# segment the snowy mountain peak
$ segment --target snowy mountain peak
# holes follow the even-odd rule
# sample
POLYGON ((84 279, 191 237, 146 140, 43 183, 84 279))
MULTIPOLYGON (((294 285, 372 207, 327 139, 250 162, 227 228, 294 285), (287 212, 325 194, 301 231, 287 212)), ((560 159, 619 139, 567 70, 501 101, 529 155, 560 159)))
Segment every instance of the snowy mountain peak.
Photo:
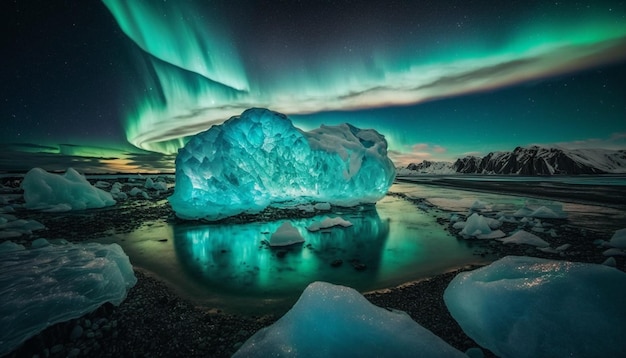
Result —
POLYGON ((525 147, 518 146, 512 151, 498 151, 488 153, 485 157, 468 156, 457 159, 454 163, 425 161, 418 164, 410 164, 405 168, 399 169, 398 175, 433 174, 446 174, 457 173, 482 174, 554 175, 598 174, 615 173, 626 173, 626 150, 590 149, 570 149, 534 145, 525 147))

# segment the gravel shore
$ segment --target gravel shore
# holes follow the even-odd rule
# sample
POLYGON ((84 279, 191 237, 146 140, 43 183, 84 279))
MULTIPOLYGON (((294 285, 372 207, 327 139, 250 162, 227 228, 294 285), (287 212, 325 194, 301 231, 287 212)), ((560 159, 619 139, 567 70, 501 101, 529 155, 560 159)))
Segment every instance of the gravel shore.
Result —
MULTIPOLYGON (((108 303, 81 318, 54 325, 27 341, 17 350, 6 356, 11 357, 141 357, 145 356, 162 357, 182 356, 187 357, 224 357, 232 355, 244 342, 258 330, 271 324, 281 317, 232 315, 198 306, 177 294, 163 282, 140 269, 134 268, 139 282, 130 291, 126 300, 116 307, 108 303)), ((18 212, 18 216, 39 220, 49 229, 38 235, 48 238, 62 238, 76 242, 101 237, 112 231, 127 232, 150 220, 172 220, 171 209, 163 201, 167 194, 163 193, 151 201, 130 200, 112 209, 55 215, 33 212, 18 212)), ((448 284, 459 271, 470 270, 476 267, 466 267, 425 280, 385 290, 367 293, 365 297, 376 305, 405 311, 417 322, 462 352, 477 345, 461 329, 448 313, 443 300, 443 293, 448 284)), ((499 257, 513 254, 599 263, 605 258, 593 242, 598 239, 609 240, 609 233, 586 230, 556 219, 551 224, 559 227, 561 235, 555 240, 572 244, 572 248, 559 258, 526 246, 506 245, 490 240, 476 241, 476 255, 492 255, 499 257)), ((459 234, 448 221, 442 220, 441 224, 453 234, 459 234)), ((616 259, 618 269, 625 271, 626 261, 621 257, 616 259)), ((483 351, 487 357, 493 356, 489 351, 483 351)), ((26 243, 37 237, 22 239, 26 243)))

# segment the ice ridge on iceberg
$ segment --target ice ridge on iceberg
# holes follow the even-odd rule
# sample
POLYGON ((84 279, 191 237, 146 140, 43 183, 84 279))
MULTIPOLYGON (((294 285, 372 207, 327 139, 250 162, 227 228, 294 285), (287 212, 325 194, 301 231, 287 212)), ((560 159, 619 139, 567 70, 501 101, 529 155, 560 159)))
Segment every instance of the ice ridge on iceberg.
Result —
POLYGON ((325 126, 306 132, 296 128, 286 116, 266 109, 254 108, 245 111, 240 115, 195 136, 179 151, 176 160, 176 179, 175 192, 168 200, 179 218, 217 220, 244 212, 259 212, 273 203, 286 202, 328 202, 333 205, 350 206, 365 203, 374 203, 385 195, 395 176, 395 167, 387 155, 387 143, 384 136, 372 129, 360 129, 348 124, 325 126))

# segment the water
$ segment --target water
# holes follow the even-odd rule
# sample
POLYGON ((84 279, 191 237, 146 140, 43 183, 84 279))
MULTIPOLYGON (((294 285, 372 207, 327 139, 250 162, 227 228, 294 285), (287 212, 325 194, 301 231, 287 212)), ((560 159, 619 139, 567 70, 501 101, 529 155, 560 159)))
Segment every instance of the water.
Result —
POLYGON ((182 294, 204 305, 229 312, 262 314, 284 312, 294 303, 307 285, 315 281, 324 281, 349 286, 361 291, 368 291, 395 286, 407 282, 432 276, 467 264, 486 263, 489 259, 474 255, 469 244, 450 235, 436 221, 436 211, 424 212, 404 199, 387 196, 376 205, 364 206, 310 218, 288 220, 304 237, 306 243, 285 248, 271 248, 264 243, 286 219, 267 223, 230 224, 222 225, 192 223, 172 225, 165 223, 149 223, 135 232, 103 238, 100 242, 117 242, 122 246, 134 265, 148 270, 171 284, 182 294), (327 216, 340 216, 354 224, 349 228, 337 227, 313 233, 305 230, 311 223, 322 220, 327 216), (353 262, 364 264, 366 269, 360 272, 353 267, 353 262), (340 259, 344 263, 336 268, 330 264, 340 259))
MULTIPOLYGON (((551 207, 556 207, 567 213, 568 222, 576 226, 599 231, 610 232, 623 228, 626 221, 626 212, 620 209, 599 205, 575 203, 564 201, 546 199, 530 198, 518 195, 505 195, 493 192, 494 193, 481 192, 429 185, 421 185, 413 183, 395 183, 390 191, 405 194, 408 198, 421 199, 443 210, 466 214, 476 200, 486 203, 490 211, 500 212, 511 215, 523 206, 529 206, 535 208, 542 206, 551 207)), ((617 178, 608 185, 620 185, 622 178, 617 178)), ((572 199, 575 195, 576 190, 572 187, 572 199)), ((573 185, 562 182, 562 187, 573 185)), ((605 176, 604 180, 608 180, 605 176)))

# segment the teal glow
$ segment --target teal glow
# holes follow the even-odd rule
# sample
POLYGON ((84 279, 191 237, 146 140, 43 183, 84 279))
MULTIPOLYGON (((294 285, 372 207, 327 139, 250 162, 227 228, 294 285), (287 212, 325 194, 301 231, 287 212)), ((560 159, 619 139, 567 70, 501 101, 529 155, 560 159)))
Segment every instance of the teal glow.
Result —
MULTIPOLYGON (((240 39, 230 34, 238 23, 222 21, 219 13, 206 14, 198 10, 192 2, 168 2, 103 0, 123 30, 146 54, 148 69, 134 109, 127 114, 126 135, 129 142, 140 148, 166 153, 175 153, 187 138, 251 107, 266 107, 292 116, 329 111, 351 111, 370 108, 415 104, 438 99, 485 91, 589 68, 626 59, 626 26, 623 14, 618 11, 594 10, 579 16, 564 16, 555 10, 546 16, 518 24, 506 30, 505 39, 495 44, 483 40, 484 33, 495 29, 484 27, 480 32, 457 35, 437 46, 415 36, 395 41, 393 46, 371 45, 364 38, 356 47, 366 48, 356 53, 339 52, 339 45, 330 46, 328 51, 312 57, 294 52, 289 58, 271 58, 274 63, 264 67, 257 64, 262 54, 243 55, 239 49, 255 39, 255 33, 248 34, 246 39, 240 39)), ((409 143, 400 138, 390 141, 390 149, 400 150, 409 143)), ((398 131, 402 132, 413 127, 414 121, 408 119, 398 131)))
POLYGON ((402 199, 387 196, 375 205, 338 211, 306 219, 292 219, 288 221, 304 236, 305 243, 284 248, 271 248, 263 244, 284 221, 216 225, 193 222, 168 225, 149 225, 130 234, 117 235, 102 242, 118 242, 129 256, 133 264, 148 270, 174 285, 179 291, 209 306, 232 311, 261 313, 287 310, 309 283, 320 280, 349 286, 364 291, 386 288, 437 274, 456 267, 488 260, 474 256, 471 247, 442 230, 432 214, 416 210, 414 205, 402 199), (305 230, 311 223, 323 220, 325 216, 334 217, 339 216, 353 223, 353 227, 343 228, 337 227, 312 233, 305 230), (355 259, 367 266, 363 272, 355 270, 350 261, 355 259), (341 267, 332 267, 331 263, 338 259, 343 260, 341 267))

